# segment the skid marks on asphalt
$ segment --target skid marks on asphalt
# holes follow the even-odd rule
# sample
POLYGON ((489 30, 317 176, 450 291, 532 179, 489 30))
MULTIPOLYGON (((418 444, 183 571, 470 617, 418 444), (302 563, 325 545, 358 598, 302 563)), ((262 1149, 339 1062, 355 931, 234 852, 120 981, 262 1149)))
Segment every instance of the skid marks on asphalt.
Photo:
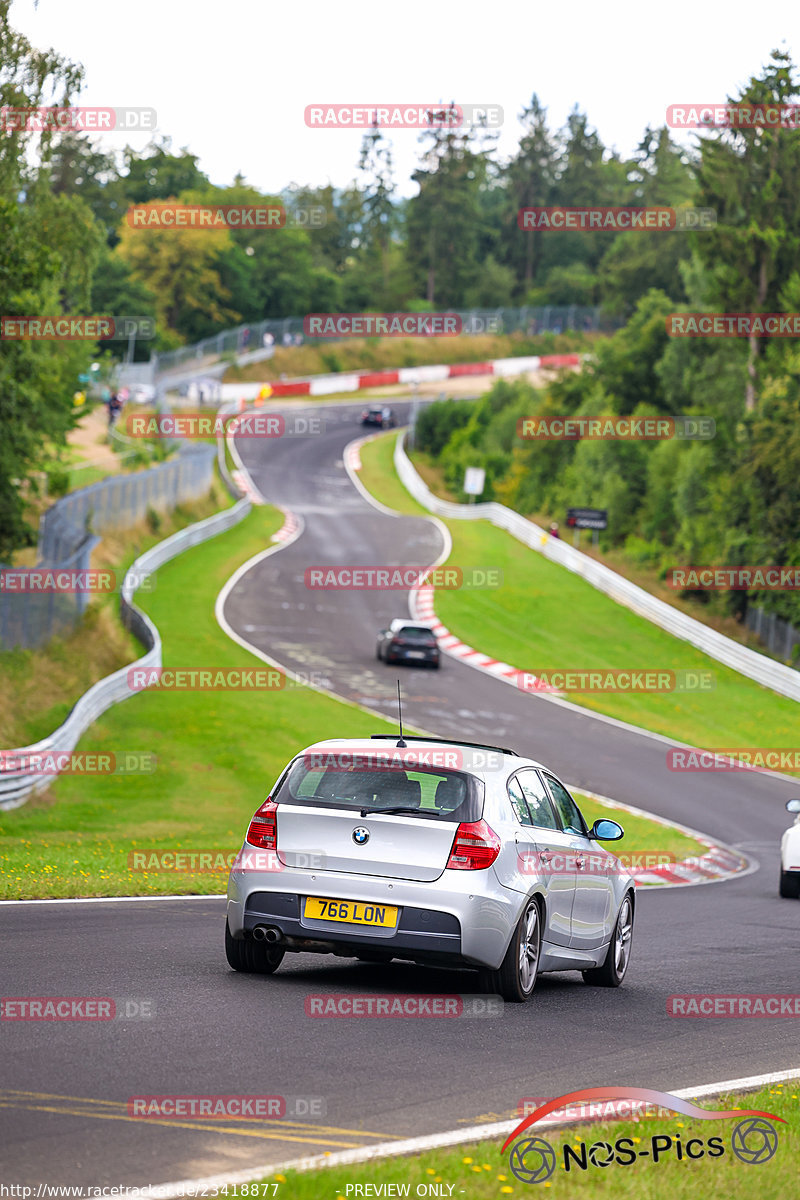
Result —
POLYGON ((212 1122, 200 1119, 143 1118, 129 1114, 127 1102, 26 1091, 2 1090, 0 1094, 0 1107, 102 1120, 122 1121, 219 1134, 223 1136, 257 1138, 344 1149, 354 1149, 370 1144, 362 1139, 393 1140, 395 1135, 370 1131, 279 1119, 251 1118, 238 1118, 224 1122, 212 1122))

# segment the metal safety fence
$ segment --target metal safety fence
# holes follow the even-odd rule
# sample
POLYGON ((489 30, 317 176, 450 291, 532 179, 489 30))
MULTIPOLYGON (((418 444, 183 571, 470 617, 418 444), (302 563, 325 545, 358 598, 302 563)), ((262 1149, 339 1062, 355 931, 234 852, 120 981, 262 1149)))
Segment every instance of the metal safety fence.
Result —
MULTIPOLYGON (((48 737, 32 745, 4 752, 14 760, 28 761, 42 755, 59 755, 71 752, 91 724, 109 708, 133 695, 129 681, 131 668, 158 668, 162 666, 161 638, 154 622, 133 603, 133 594, 143 581, 159 567, 189 549, 231 528, 246 516, 251 507, 250 499, 241 499, 231 507, 172 535, 149 550, 133 563, 122 585, 120 600, 121 617, 124 624, 147 649, 144 656, 95 683, 77 702, 64 723, 48 737)), ((51 773, 0 773, 0 810, 17 807, 25 802, 29 796, 50 786, 55 778, 51 773)))
MULTIPOLYGON (((44 513, 40 521, 37 555, 37 572, 87 571, 91 551, 105 532, 132 527, 146 517, 149 511, 160 512, 172 511, 179 504, 198 499, 207 494, 212 484, 216 449, 213 445, 203 444, 184 448, 175 458, 137 473, 114 476, 64 496, 44 513)), ((88 603, 88 592, 82 590, 29 592, 6 591, 0 588, 0 649, 35 648, 43 645, 54 636, 69 632, 77 624, 88 603)))
MULTIPOLYGON (((598 306, 555 306, 454 310, 462 321, 462 333, 468 336, 490 333, 523 333, 531 337, 547 333, 557 334, 567 331, 610 332, 624 324, 623 319, 606 315, 598 306)), ((263 348, 299 345, 305 342, 330 342, 341 340, 334 337, 316 337, 305 334, 303 317, 288 317, 241 325, 211 336, 191 345, 158 355, 155 362, 156 372, 160 374, 190 364, 199 364, 226 354, 240 355, 253 353, 263 348)))
POLYGON ((790 623, 773 613, 766 612, 761 606, 748 605, 745 618, 745 625, 760 638, 770 652, 776 654, 787 662, 792 662, 795 656, 795 648, 800 642, 800 631, 790 623))

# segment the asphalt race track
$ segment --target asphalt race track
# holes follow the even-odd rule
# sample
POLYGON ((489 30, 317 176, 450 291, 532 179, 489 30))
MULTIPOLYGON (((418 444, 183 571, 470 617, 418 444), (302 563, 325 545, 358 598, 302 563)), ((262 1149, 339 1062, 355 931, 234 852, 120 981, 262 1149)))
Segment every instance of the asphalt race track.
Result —
MULTIPOLYGON (((2 1023, 4 1058, 15 1065, 0 1089, 0 1136, 4 1177, 17 1183, 140 1185, 205 1175, 515 1116, 519 1099, 617 1083, 668 1090, 792 1067, 798 1059, 792 1020, 673 1019, 666 1016, 666 998, 673 993, 796 992, 800 905, 778 898, 778 839, 789 821, 782 804, 800 785, 754 773, 679 776, 667 770, 665 743, 550 703, 445 657, 440 672, 400 668, 408 722, 437 734, 506 745, 551 764, 566 780, 688 824, 746 852, 762 868, 725 883, 638 893, 633 958, 621 990, 588 989, 577 974, 541 977, 533 1001, 490 1019, 315 1019, 304 1016, 308 993, 475 992, 476 976, 396 964, 383 968, 317 956, 287 956, 276 977, 250 978, 229 971, 223 954, 223 899, 8 905, 3 907, 3 996, 93 995, 153 1001, 151 1020, 2 1023), (127 1098, 149 1094, 284 1095, 291 1105, 282 1120, 153 1122, 128 1116, 127 1098)), ((374 659, 375 631, 408 609, 405 593, 309 591, 303 582, 306 567, 333 564, 428 564, 441 550, 440 534, 425 518, 391 518, 368 505, 351 484, 342 464, 342 448, 360 433, 358 404, 297 410, 324 415, 327 432, 314 438, 237 441, 239 451, 262 495, 303 517, 305 530, 294 543, 255 566, 232 591, 224 615, 240 635, 293 672, 318 674, 337 693, 389 716, 398 672, 374 659)))

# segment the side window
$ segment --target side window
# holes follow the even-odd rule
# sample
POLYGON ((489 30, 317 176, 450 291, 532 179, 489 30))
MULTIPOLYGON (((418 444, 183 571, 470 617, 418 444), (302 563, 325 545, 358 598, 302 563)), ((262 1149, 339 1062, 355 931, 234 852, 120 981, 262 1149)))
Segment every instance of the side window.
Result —
POLYGON ((588 832, 582 817, 574 801, 562 784, 549 775, 545 777, 556 808, 560 817, 563 829, 567 832, 587 837, 588 832))
POLYGON ((543 828, 558 830, 559 826, 546 790, 537 771, 529 769, 518 772, 517 780, 523 792, 534 825, 543 828))
POLYGON ((508 784, 508 795, 517 820, 521 825, 528 826, 532 825, 531 817, 526 803, 525 798, 517 777, 513 777, 508 784))

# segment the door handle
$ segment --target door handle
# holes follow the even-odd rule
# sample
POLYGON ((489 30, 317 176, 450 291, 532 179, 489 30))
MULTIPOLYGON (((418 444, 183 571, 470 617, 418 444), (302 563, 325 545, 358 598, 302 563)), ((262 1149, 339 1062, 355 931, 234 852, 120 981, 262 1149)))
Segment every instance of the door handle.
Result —
POLYGON ((577 869, 582 870, 585 863, 585 859, 583 855, 579 855, 576 860, 576 865, 577 869))
POLYGON ((542 851, 539 856, 541 861, 546 864, 549 863, 552 857, 551 853, 547 851, 542 851))

